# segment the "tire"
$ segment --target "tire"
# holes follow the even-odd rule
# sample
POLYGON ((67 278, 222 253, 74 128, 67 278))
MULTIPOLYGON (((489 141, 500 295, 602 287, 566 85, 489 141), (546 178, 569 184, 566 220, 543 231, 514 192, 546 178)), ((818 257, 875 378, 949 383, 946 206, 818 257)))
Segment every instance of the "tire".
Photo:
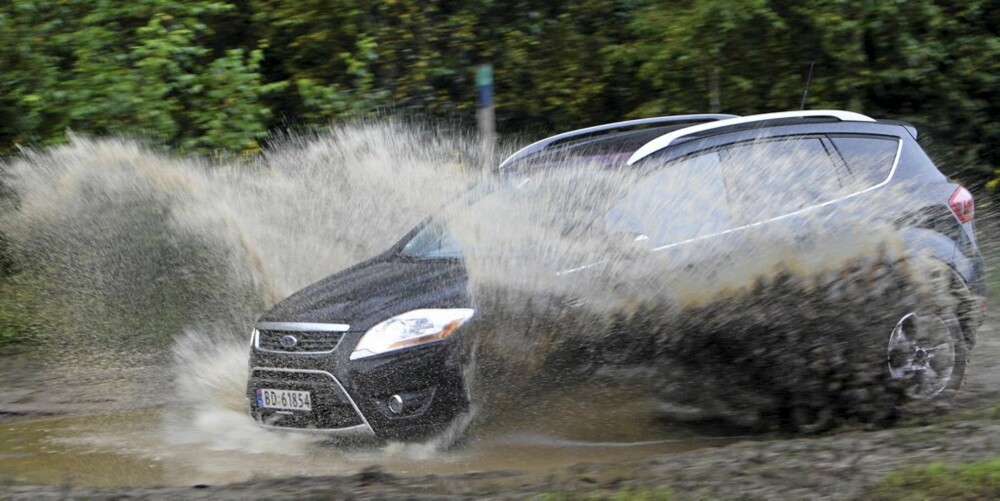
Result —
POLYGON ((890 333, 886 345, 886 361, 890 380, 899 385, 908 400, 922 401, 947 398, 960 388, 964 380, 966 364, 968 359, 968 349, 958 316, 954 313, 927 311, 912 311, 902 315, 890 333))
POLYGON ((946 262, 931 258, 922 268, 925 284, 919 292, 918 299, 910 303, 910 307, 897 310, 896 320, 885 339, 886 370, 890 381, 900 389, 907 400, 918 405, 922 402, 948 400, 962 386, 973 340, 962 321, 963 313, 968 307, 968 289, 964 282, 946 262))
MULTIPOLYGON (((795 431, 816 432, 851 423, 879 427, 891 425, 907 413, 933 409, 941 402, 949 400, 963 385, 970 347, 960 316, 966 302, 956 276, 947 264, 937 259, 917 259, 862 267, 847 276, 844 285, 862 283, 868 294, 838 312, 837 325, 828 342, 821 350, 801 351, 807 359, 823 369, 817 372, 797 371, 798 384, 789 391, 783 411, 784 419, 795 431)), ((829 290, 838 288, 835 282, 829 290)))
POLYGON ((965 284, 945 262, 935 259, 928 259, 924 262, 915 261, 915 276, 920 277, 920 283, 908 290, 908 297, 897 305, 895 312, 882 327, 879 337, 885 377, 885 393, 895 395, 898 399, 895 405, 899 411, 891 413, 897 417, 903 413, 919 414, 934 409, 940 403, 950 401, 963 385, 971 347, 970 338, 962 322, 962 312, 968 305, 965 284))

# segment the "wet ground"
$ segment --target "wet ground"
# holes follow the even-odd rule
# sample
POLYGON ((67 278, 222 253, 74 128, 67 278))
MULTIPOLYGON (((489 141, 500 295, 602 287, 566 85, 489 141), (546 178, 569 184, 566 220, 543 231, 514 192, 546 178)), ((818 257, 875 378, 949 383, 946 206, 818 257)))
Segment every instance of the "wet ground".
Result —
POLYGON ((0 480, 8 483, 107 488, 230 483, 254 479, 353 474, 374 466, 394 475, 449 475, 472 471, 517 470, 536 472, 542 477, 575 464, 585 457, 614 463, 733 443, 740 437, 715 431, 674 426, 658 421, 656 400, 615 384, 566 389, 558 394, 537 397, 543 404, 499 416, 469 432, 458 446, 445 448, 438 442, 347 445, 332 443, 320 436, 262 430, 246 415, 239 385, 233 385, 185 403, 182 392, 174 389, 169 377, 176 368, 151 359, 134 367, 104 366, 93 360, 85 365, 79 355, 71 364, 9 356, 0 381, 0 480))
POLYGON ((441 451, 433 443, 345 448, 298 435, 262 432, 235 410, 221 407, 210 412, 187 414, 172 409, 171 399, 148 390, 168 384, 158 379, 156 364, 125 370, 109 367, 79 376, 21 358, 10 358, 3 364, 0 436, 0 498, 96 496, 265 498, 334 495, 341 497, 519 497, 551 492, 608 493, 631 487, 663 489, 694 497, 859 497, 890 470, 929 462, 981 460, 1000 455, 1000 339, 991 326, 981 333, 965 388, 953 404, 911 417, 904 425, 882 431, 842 430, 822 436, 801 438, 774 435, 728 436, 712 429, 672 426, 655 420, 654 402, 612 386, 595 390, 584 400, 576 389, 553 397, 543 411, 508 417, 474 433, 457 447, 441 451))

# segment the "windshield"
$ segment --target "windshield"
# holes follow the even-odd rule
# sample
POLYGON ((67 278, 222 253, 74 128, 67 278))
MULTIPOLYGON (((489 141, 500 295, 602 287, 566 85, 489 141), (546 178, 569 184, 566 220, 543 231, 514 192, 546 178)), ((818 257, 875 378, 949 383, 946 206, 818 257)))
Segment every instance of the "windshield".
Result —
POLYGON ((462 258, 462 252, 457 240, 447 232, 443 223, 432 219, 420 229, 404 246, 400 253, 404 257, 424 259, 462 258))
MULTIPOLYGON (((418 259, 454 259, 463 257, 463 251, 458 241, 449 231, 443 218, 432 218, 423 225, 404 245, 399 254, 404 257, 418 259)), ((511 175, 479 182, 459 199, 457 203, 449 208, 462 207, 471 207, 498 193, 508 193, 521 188, 527 184, 530 178, 511 175)))

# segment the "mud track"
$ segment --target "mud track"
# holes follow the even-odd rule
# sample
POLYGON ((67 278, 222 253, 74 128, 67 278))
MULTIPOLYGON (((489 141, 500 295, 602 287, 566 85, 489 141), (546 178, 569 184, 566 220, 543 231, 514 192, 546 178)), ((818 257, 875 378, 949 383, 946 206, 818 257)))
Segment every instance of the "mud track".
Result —
POLYGON ((373 467, 350 476, 298 477, 253 481, 224 485, 107 489, 13 485, 0 486, 0 499, 116 498, 121 499, 169 498, 220 499, 329 497, 339 499, 423 499, 520 498, 549 493, 608 496, 627 488, 667 489, 683 498, 818 498, 847 499, 860 498, 891 471, 934 461, 959 462, 990 459, 1000 454, 1000 338, 995 320, 983 327, 964 390, 950 405, 940 405, 934 411, 912 417, 899 426, 881 431, 841 430, 833 434, 802 438, 764 436, 724 446, 612 464, 582 460, 574 467, 547 471, 502 471, 472 472, 455 475, 392 475, 373 467))

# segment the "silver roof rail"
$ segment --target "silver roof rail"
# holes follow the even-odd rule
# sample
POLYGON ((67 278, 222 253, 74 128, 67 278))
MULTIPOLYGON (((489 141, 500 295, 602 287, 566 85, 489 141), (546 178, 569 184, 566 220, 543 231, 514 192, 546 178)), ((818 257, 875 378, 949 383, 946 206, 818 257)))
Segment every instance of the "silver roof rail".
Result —
POLYGON ((718 128, 761 121, 795 118, 819 117, 832 118, 842 121, 852 121, 875 122, 875 120, 865 115, 853 112, 837 110, 805 110, 799 111, 780 112, 745 116, 699 124, 669 132, 647 143, 641 147, 628 159, 627 164, 631 165, 649 155, 665 148, 679 138, 693 134, 718 128))
POLYGON ((736 118, 736 115, 722 114, 692 114, 638 119, 618 122, 590 127, 563 133, 533 143, 519 150, 504 160, 499 166, 501 170, 516 161, 544 150, 552 144, 569 138, 622 128, 635 127, 654 124, 664 124, 694 121, 719 121, 736 118))

